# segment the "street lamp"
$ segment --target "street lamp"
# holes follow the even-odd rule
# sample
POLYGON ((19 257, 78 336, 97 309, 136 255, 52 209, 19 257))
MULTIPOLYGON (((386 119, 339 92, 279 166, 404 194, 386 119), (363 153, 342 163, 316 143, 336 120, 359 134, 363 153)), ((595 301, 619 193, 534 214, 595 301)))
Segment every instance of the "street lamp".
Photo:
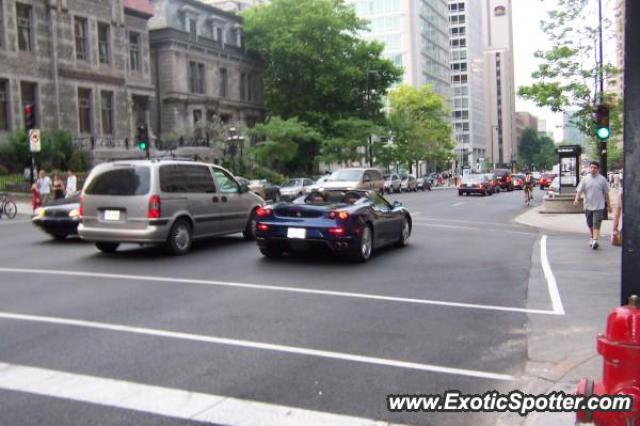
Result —
POLYGON ((227 139, 229 146, 229 154, 231 155, 232 165, 232 170, 235 175, 236 173, 235 156, 237 152, 238 144, 240 144, 240 159, 242 162, 243 154, 243 149, 244 137, 240 135, 235 127, 230 127, 228 133, 229 131, 229 135, 227 139))

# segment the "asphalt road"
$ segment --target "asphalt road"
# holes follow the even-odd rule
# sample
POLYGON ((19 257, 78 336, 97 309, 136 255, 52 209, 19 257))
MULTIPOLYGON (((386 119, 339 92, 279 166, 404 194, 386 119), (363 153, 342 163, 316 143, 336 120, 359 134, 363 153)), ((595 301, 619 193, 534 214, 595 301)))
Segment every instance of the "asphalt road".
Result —
MULTIPOLYGON (((4 369, 27 367, 43 368, 45 381, 9 390, 0 383, 0 424, 108 425, 113 424, 193 424, 171 410, 140 412, 101 399, 111 388, 98 381, 93 391, 74 396, 55 389, 73 389, 76 382, 57 377, 58 372, 162 388, 153 402, 162 407, 169 388, 299 409, 401 423, 428 425, 493 424, 493 414, 390 413, 387 409, 387 394, 437 394, 453 389, 472 394, 513 389, 526 361, 526 313, 517 309, 525 308, 533 247, 540 235, 511 221, 524 210, 521 191, 485 197, 460 197, 452 190, 393 195, 388 198, 402 201, 415 215, 409 247, 380 251, 364 266, 321 255, 287 257, 275 261, 262 259, 255 244, 234 236, 198 243, 187 257, 166 257, 158 249, 124 245, 115 255, 106 255, 78 240, 55 242, 25 221, 0 223, 0 382, 4 369), (83 402, 89 393, 96 403, 83 402)), ((321 417, 309 417, 303 424, 312 424, 321 417)))

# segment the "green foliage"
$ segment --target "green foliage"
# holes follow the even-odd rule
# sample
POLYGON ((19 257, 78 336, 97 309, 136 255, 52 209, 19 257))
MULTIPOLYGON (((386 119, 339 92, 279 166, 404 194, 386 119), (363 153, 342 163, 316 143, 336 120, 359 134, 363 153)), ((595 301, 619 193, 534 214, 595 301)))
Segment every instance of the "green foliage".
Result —
MULTIPOLYGON (((74 152, 71 133, 65 130, 46 130, 42 132, 41 141, 42 152, 34 154, 35 161, 39 168, 43 168, 47 170, 66 170, 70 165, 70 161, 74 152)), ((21 172, 23 168, 29 166, 30 160, 29 144, 27 142, 26 132, 22 129, 10 133, 6 144, 0 145, 0 157, 4 166, 11 170, 21 172)))
POLYGON ((361 40, 358 33, 366 27, 366 22, 357 17, 352 6, 341 0, 274 0, 268 4, 248 9, 243 15, 247 47, 258 53, 264 63, 263 77, 265 106, 275 115, 287 119, 296 117, 324 134, 330 133, 333 121, 354 117, 365 119, 382 117, 383 98, 390 86, 401 78, 402 71, 389 60, 381 58, 383 47, 380 43, 361 40))
POLYGON ((425 160, 437 166, 444 164, 454 147, 454 143, 451 138, 452 130, 448 121, 450 113, 442 98, 432 90, 429 84, 418 89, 406 85, 402 85, 389 94, 390 107, 389 126, 394 148, 394 156, 397 160, 407 164, 421 160, 425 160))
POLYGON ((308 151, 319 144, 322 139, 321 135, 311 127, 295 118, 285 120, 279 117, 273 117, 266 123, 257 125, 248 131, 249 135, 262 141, 249 149, 248 156, 253 159, 260 165, 271 169, 279 173, 287 174, 301 169, 309 173, 314 169, 314 162, 307 159, 313 159, 316 155, 310 156, 308 151))
POLYGON ((534 129, 527 128, 523 132, 518 151, 518 164, 521 169, 531 169, 534 167, 539 170, 550 170, 557 162, 556 147, 552 139, 545 135, 541 135, 534 129))
POLYGON ((373 121, 356 118, 349 118, 334 122, 331 131, 331 136, 322 143, 321 150, 321 159, 327 163, 338 163, 345 166, 349 166, 356 162, 360 162, 364 157, 368 157, 369 138, 375 134, 379 134, 382 130, 380 126, 376 125, 373 121))
POLYGON ((74 150, 67 164, 68 168, 75 172, 85 172, 89 170, 90 166, 90 159, 87 153, 79 150, 74 150))
MULTIPOLYGON (((597 159, 597 139, 595 135, 594 108, 600 101, 599 94, 594 90, 596 83, 593 76, 599 76, 600 72, 594 60, 598 35, 596 27, 588 25, 589 21, 595 23, 592 15, 593 11, 588 0, 559 0, 557 9, 549 12, 547 20, 541 22, 541 28, 553 45, 549 51, 539 51, 534 54, 541 62, 532 76, 536 81, 532 85, 519 88, 518 94, 525 99, 535 102, 537 106, 550 108, 554 112, 570 111, 575 115, 574 125, 592 141, 592 151, 597 159)), ((622 134, 622 100, 617 98, 613 93, 604 93, 604 99, 610 106, 611 127, 614 133, 622 134)), ((615 83, 621 71, 608 63, 603 66, 602 76, 605 82, 605 87, 610 87, 615 83)), ((605 28, 611 24, 605 20, 605 28)))

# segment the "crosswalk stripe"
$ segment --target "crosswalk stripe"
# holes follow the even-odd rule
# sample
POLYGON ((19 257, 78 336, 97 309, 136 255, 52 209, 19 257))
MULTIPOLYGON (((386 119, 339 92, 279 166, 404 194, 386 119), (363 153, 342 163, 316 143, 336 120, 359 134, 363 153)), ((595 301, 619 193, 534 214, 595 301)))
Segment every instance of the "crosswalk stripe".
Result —
POLYGON ((175 418, 216 424, 235 425, 258 425, 262 426, 279 425, 333 425, 338 426, 363 425, 380 426, 389 424, 369 419, 266 403, 178 389, 154 386, 113 379, 0 362, 0 389, 33 394, 142 412, 175 418))

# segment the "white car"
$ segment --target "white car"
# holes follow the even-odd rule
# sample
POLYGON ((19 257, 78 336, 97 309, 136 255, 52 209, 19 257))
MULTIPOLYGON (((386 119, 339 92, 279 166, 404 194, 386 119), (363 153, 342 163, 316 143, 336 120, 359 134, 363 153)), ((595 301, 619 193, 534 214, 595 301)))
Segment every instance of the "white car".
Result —
POLYGON ((324 184, 328 179, 330 175, 326 175, 321 177, 315 182, 315 183, 307 188, 308 192, 317 191, 322 191, 324 188, 324 184))
POLYGON ((547 189, 547 194, 549 198, 553 198, 558 195, 560 194, 560 189, 559 184, 560 182, 559 177, 555 177, 549 185, 547 189))
POLYGON ((280 187, 280 194, 282 198, 292 200, 300 196, 308 193, 309 187, 313 185, 313 180, 306 178, 295 178, 290 180, 280 187))

